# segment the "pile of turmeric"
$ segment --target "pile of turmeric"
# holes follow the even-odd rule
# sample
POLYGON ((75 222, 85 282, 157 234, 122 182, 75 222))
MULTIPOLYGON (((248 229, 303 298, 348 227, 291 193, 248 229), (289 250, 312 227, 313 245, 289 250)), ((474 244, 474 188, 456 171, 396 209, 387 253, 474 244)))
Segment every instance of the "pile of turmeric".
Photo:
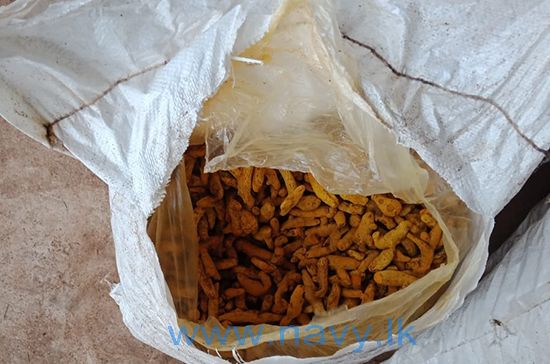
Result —
POLYGON ((252 324, 305 325, 316 315, 322 315, 343 305, 349 308, 385 297, 409 285, 447 261, 442 241, 442 231, 436 220, 423 205, 405 203, 389 194, 367 196, 353 195, 334 195, 323 188, 310 173, 250 167, 204 174, 205 146, 190 146, 184 156, 186 179, 194 210, 194 219, 199 239, 199 287, 198 308, 191 319, 201 321, 214 316, 224 325, 239 325, 252 324))

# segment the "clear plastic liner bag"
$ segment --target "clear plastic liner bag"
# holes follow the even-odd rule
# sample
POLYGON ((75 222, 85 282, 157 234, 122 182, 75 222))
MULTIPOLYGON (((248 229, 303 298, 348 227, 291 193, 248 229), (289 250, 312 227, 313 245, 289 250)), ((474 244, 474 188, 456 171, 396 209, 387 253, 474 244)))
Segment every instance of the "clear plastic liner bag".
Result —
MULTIPOLYGON (((191 143, 207 145, 205 170, 210 172, 249 166, 285 169, 312 173, 324 187, 332 193, 369 195, 390 192, 409 203, 424 203, 443 228, 447 262, 409 286, 387 297, 349 309, 341 308, 324 316, 316 316, 309 325, 320 325, 325 331, 323 345, 301 345, 293 333, 282 343, 280 326, 270 325, 240 327, 238 333, 232 331, 221 341, 215 337, 209 340, 200 335, 194 336, 195 343, 205 348, 228 353, 237 348, 241 357, 248 360, 266 356, 286 354, 301 357, 329 355, 358 340, 354 335, 345 335, 351 324, 363 334, 370 326, 368 340, 387 339, 388 318, 403 320, 408 325, 432 307, 451 278, 460 260, 476 241, 476 227, 472 223, 473 214, 452 192, 446 184, 406 148, 398 144, 362 97, 354 81, 353 64, 339 47, 336 29, 325 7, 311 7, 307 2, 293 2, 288 4, 264 38, 241 54, 232 64, 231 76, 204 106, 191 143), (241 340, 246 329, 262 333, 259 341, 241 340), (320 34, 320 29, 326 29, 328 24, 332 24, 331 32, 320 34), (315 26, 319 22, 323 22, 324 28, 315 26)), ((186 240, 183 236, 192 236, 195 226, 189 218, 192 212, 185 184, 185 166, 183 160, 173 175, 164 202, 151 219, 149 227, 156 227, 156 234, 149 233, 155 244, 177 308, 184 307, 187 297, 179 295, 184 282, 173 277, 176 266, 188 275, 187 266, 195 269, 198 258, 196 237, 186 240), (177 247, 187 254, 179 255, 170 247, 177 247), (165 213, 168 205, 171 213, 165 213)), ((180 324, 187 333, 197 332, 199 326, 186 318, 186 310, 178 310, 180 324)), ((200 327, 208 332, 225 332, 217 320, 210 318, 200 327)), ((197 292, 197 275, 182 288, 185 292, 197 292)), ((301 337, 312 333, 301 329, 296 336, 301 337)))

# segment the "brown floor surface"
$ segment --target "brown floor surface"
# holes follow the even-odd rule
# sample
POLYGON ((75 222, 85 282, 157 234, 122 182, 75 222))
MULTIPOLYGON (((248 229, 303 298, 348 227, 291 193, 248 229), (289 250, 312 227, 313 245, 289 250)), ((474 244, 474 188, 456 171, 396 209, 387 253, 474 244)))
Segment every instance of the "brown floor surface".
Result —
POLYGON ((44 363, 101 363, 106 362, 129 363, 174 363, 178 362, 134 339, 124 324, 118 307, 109 295, 109 282, 118 282, 110 223, 107 186, 76 160, 43 147, 0 119, 0 345, 0 363, 25 363, 30 361, 44 363))

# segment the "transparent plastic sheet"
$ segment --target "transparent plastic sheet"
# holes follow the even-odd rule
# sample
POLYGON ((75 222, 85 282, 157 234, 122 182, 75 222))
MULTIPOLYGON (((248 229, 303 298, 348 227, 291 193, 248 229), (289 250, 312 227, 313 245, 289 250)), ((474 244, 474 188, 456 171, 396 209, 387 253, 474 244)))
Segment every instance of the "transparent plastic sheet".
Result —
POLYGON ((198 287, 197 283, 198 269, 198 238, 194 224, 189 223, 193 218, 193 210, 189 192, 187 187, 184 168, 177 167, 172 176, 171 180, 166 189, 166 196, 148 223, 148 234, 154 243, 165 279, 172 294, 174 306, 179 315, 186 317, 197 307, 198 287))
MULTIPOLYGON (((357 341, 353 335, 342 335, 350 323, 361 333, 371 326, 369 339, 386 339, 388 334, 387 318, 400 319, 407 325, 428 310, 438 298, 459 263, 459 255, 463 257, 473 242, 469 216, 470 212, 439 177, 421 167, 409 150, 397 144, 392 134, 382 125, 354 87, 351 63, 339 51, 336 38, 327 46, 327 34, 319 35, 314 22, 331 22, 325 8, 311 8, 304 2, 292 2, 264 39, 239 56, 251 63, 234 62, 231 77, 205 105, 201 114, 201 120, 191 141, 192 145, 207 142, 207 171, 226 170, 245 166, 266 167, 312 172, 323 186, 335 194, 352 193, 367 195, 390 192, 410 203, 424 203, 442 226, 448 262, 411 285, 385 298, 349 309, 342 307, 322 317, 315 317, 309 325, 319 325, 325 328, 324 345, 300 345, 291 330, 282 344, 280 326, 263 325, 258 344, 239 342, 239 337, 244 337, 244 327, 238 335, 231 331, 223 343, 215 339, 207 343, 200 334, 193 339, 200 346, 220 352, 238 350, 241 357, 247 360, 282 354, 304 357, 328 355, 357 341), (334 337, 344 337, 343 342, 335 342, 334 337)), ((224 331, 217 320, 210 319, 201 325, 207 333, 217 329, 224 331)), ((198 330, 197 324, 189 321, 180 313, 179 324, 185 327, 188 333, 198 330)), ((171 184, 186 184, 182 174, 176 172, 171 184)), ((191 283, 190 291, 197 291, 197 279, 191 283)), ((312 333, 300 329, 298 338, 312 333)), ((259 326, 248 326, 255 333, 260 331, 259 326)), ((176 263, 184 267, 189 261, 183 260, 176 263)), ((187 255, 187 259, 198 259, 198 255, 187 255)), ((174 200, 169 189, 166 199, 174 200)), ((194 227, 189 219, 183 224, 194 227)), ((183 161, 177 168, 184 169, 183 161)), ((171 220, 182 224, 182 219, 171 220)), ((185 213, 192 217, 191 209, 185 213)), ((158 219, 157 212, 151 221, 158 219)), ((173 226, 178 231, 182 226, 173 226)))

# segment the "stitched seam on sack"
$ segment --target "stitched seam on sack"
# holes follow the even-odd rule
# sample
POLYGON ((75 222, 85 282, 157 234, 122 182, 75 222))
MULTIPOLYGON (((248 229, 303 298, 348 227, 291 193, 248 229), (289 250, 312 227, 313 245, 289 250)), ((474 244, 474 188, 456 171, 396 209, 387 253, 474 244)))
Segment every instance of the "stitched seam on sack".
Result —
POLYGON ((60 116, 53 120, 50 124, 46 126, 47 133, 47 137, 51 145, 56 144, 57 140, 53 131, 53 127, 60 122, 93 105, 100 101, 104 97, 112 91, 115 87, 136 77, 166 65, 168 63, 168 59, 161 62, 147 67, 139 71, 122 78, 116 81, 93 99, 89 102, 81 104, 79 107, 65 114, 60 116))
POLYGON ((503 115, 506 120, 519 135, 523 139, 532 147, 539 152, 546 156, 550 153, 539 146, 522 132, 516 122, 511 117, 505 109, 493 100, 479 95, 471 94, 447 88, 433 81, 428 80, 421 77, 413 76, 403 72, 399 71, 388 61, 373 47, 357 40, 342 32, 342 37, 346 40, 356 45, 368 50, 389 69, 394 74, 399 77, 401 77, 424 84, 455 95, 487 103, 498 110, 503 115))

